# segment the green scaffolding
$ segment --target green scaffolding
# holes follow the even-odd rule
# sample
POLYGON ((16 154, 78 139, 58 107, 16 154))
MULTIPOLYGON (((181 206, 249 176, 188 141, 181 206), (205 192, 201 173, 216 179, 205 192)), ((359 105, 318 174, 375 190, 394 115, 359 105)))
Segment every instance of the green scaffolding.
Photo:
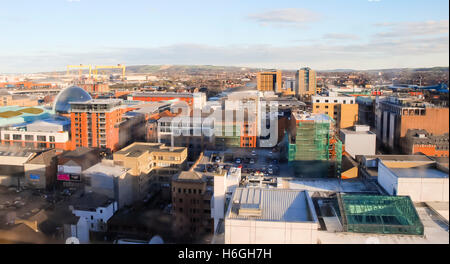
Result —
POLYGON ((331 160, 330 153, 330 122, 315 122, 300 122, 297 127, 295 137, 293 142, 288 144, 288 152, 287 152, 289 164, 293 169, 296 176, 306 178, 327 178, 334 174, 335 161, 331 160))
POLYGON ((338 195, 338 202, 341 222, 345 232, 366 233, 395 234, 420 235, 424 235, 424 227, 412 202, 409 196, 392 196, 370 195, 338 195))

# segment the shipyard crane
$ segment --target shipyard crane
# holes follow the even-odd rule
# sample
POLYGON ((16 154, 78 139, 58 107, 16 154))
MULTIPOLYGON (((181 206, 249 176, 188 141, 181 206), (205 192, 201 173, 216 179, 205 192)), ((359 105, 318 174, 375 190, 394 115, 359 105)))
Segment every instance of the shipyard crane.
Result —
POLYGON ((67 65, 67 75, 69 75, 70 68, 78 68, 79 70, 79 76, 81 76, 82 72, 83 67, 84 68, 88 68, 89 70, 89 78, 91 78, 92 72, 92 66, 90 65, 85 65, 79 64, 81 65, 67 65))
POLYGON ((119 64, 117 66, 99 65, 95 66, 95 67, 94 71, 93 69, 94 79, 97 79, 98 71, 98 69, 122 69, 122 80, 125 80, 125 74, 126 66, 119 64))

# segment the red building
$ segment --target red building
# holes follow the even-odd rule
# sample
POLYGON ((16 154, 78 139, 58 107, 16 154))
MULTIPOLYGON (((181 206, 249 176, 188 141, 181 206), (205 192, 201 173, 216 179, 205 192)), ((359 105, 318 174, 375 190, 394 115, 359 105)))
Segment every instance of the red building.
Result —
POLYGON ((72 143, 74 147, 93 147, 106 148, 113 151, 117 150, 119 141, 119 125, 122 121, 122 116, 127 111, 126 107, 122 105, 121 100, 117 99, 96 99, 91 101, 71 103, 71 111, 70 115, 71 121, 71 127, 72 143))

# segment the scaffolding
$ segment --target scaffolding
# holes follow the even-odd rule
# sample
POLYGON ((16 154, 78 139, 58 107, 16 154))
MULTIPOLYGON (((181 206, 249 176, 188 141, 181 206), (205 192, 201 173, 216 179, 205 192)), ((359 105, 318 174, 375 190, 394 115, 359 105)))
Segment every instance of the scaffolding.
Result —
POLYGON ((342 225, 345 232, 366 233, 393 234, 424 235, 424 227, 412 202, 409 196, 393 196, 371 195, 360 195, 338 194, 337 197, 342 225))
POLYGON ((342 144, 340 140, 336 138, 332 119, 321 120, 319 119, 303 120, 297 124, 296 133, 292 139, 292 142, 288 142, 288 149, 287 153, 289 164, 293 169, 297 177, 312 178, 317 178, 340 177, 340 172, 342 156, 342 144))

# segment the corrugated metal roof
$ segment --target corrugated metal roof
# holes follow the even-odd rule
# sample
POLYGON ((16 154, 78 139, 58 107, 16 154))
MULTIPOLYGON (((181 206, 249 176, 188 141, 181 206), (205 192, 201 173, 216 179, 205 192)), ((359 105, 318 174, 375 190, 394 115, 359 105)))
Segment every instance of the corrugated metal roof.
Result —
POLYGON ((312 202, 307 191, 303 190, 281 189, 247 188, 237 188, 234 193, 227 215, 227 219, 237 219, 244 220, 248 219, 266 221, 295 222, 317 222, 317 217, 312 206, 312 202), (239 214, 239 210, 242 209, 252 209, 256 210, 260 209, 260 215, 239 214))

